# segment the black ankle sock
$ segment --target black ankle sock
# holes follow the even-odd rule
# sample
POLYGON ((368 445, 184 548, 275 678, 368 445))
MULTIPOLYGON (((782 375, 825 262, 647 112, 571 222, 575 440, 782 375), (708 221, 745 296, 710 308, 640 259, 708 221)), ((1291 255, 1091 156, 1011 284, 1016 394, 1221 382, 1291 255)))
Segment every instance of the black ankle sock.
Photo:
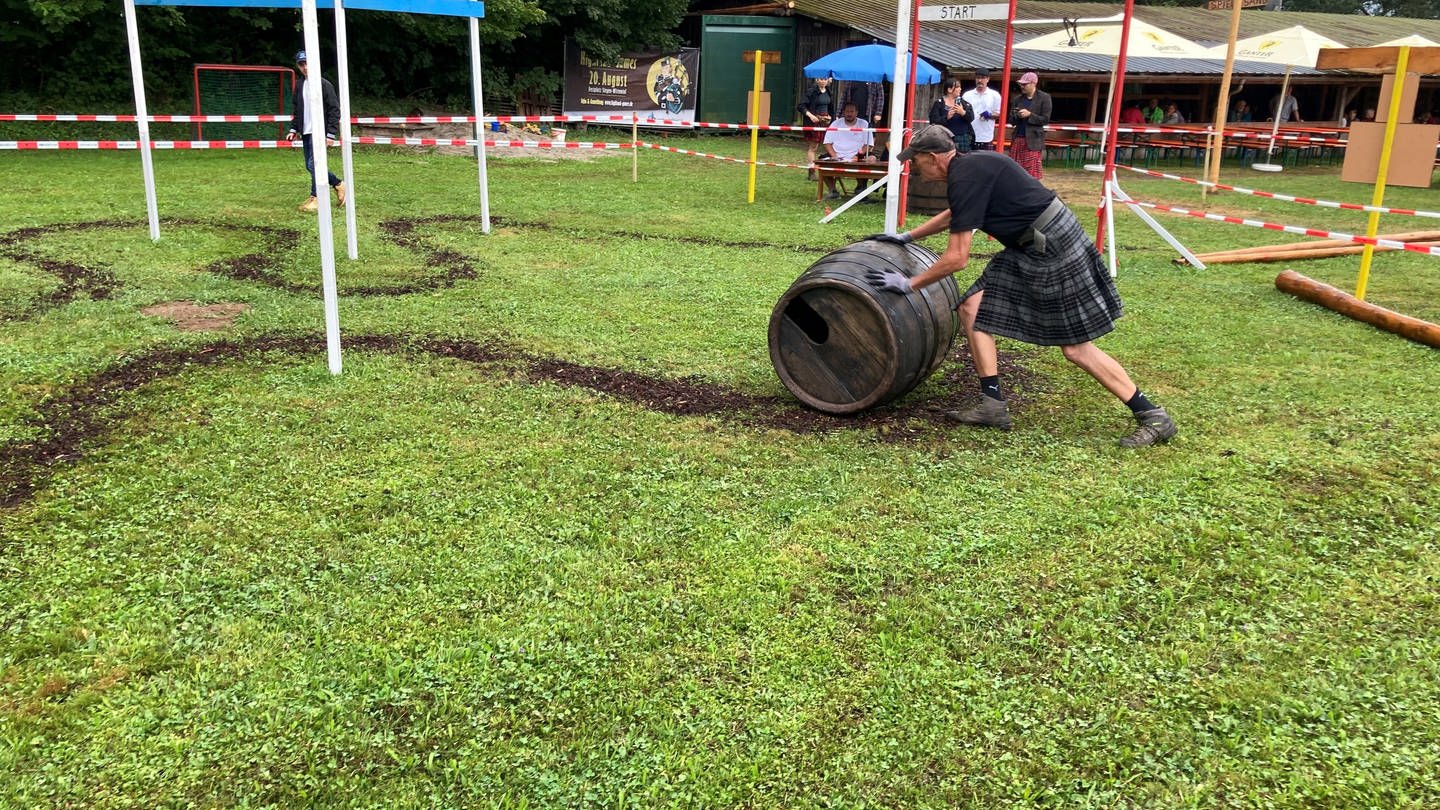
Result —
POLYGON ((1003 402, 1004 398, 1000 390, 998 375, 980 377, 980 387, 983 395, 992 399, 998 400, 1003 402))
POLYGON ((1125 403, 1134 413, 1138 414, 1144 411, 1153 410, 1157 407, 1147 398, 1141 390, 1137 388, 1135 394, 1125 403))

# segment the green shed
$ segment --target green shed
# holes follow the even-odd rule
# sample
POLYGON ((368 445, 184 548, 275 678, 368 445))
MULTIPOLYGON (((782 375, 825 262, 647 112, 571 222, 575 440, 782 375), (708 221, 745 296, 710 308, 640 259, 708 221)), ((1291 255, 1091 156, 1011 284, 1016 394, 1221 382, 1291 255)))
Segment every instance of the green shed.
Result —
POLYGON ((794 19, 786 17, 705 15, 702 19, 701 50, 701 80, 699 85, 698 120, 709 122, 745 122, 748 117, 745 107, 748 93, 754 86, 754 64, 743 60, 743 53, 757 50, 780 52, 780 64, 765 64, 764 90, 771 94, 769 124, 791 124, 795 119, 796 36, 794 19))

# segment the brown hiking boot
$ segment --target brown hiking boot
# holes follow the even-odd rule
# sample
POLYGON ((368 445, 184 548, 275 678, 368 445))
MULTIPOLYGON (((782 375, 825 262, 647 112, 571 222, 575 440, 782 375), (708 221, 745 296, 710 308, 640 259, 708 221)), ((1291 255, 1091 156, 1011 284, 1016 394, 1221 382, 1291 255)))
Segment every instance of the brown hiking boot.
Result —
POLYGON ((346 187, 343 181, 334 186, 338 201, 338 204, 343 206, 345 203, 347 195, 346 187))
POLYGON ((1005 402, 986 396, 982 396, 980 403, 966 411, 949 411, 945 413, 946 418, 966 425, 992 427, 1009 431, 1013 425, 1005 402))
POLYGON ((302 212, 317 212, 319 206, 317 197, 311 196, 296 209, 302 212))
POLYGON ((1163 408, 1157 408, 1136 414, 1139 427, 1131 434, 1118 440, 1120 445, 1127 448, 1138 448, 1166 442, 1177 434, 1178 430, 1173 420, 1163 408))

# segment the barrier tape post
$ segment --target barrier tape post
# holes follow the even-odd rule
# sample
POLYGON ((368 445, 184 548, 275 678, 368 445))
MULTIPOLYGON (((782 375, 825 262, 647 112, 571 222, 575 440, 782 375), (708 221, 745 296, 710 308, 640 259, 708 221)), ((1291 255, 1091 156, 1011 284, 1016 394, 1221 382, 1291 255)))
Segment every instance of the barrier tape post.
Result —
POLYGON ((763 87, 763 76, 764 72, 763 51, 753 50, 754 72, 752 99, 750 115, 750 161, 748 171, 748 184, 747 203, 753 204, 755 200, 756 176, 756 162, 758 158, 758 131, 757 127, 760 123, 760 104, 763 87))
MULTIPOLYGON (((1405 75, 1411 46, 1401 46, 1399 52, 1387 119, 1372 200, 1373 207, 1383 205, 1392 143, 1398 120, 1405 75)), ((1374 249, 1373 245, 1366 245, 1362 255, 1355 296, 1358 300, 1364 300, 1374 249)), ((1368 216, 1366 236, 1372 238, 1378 233, 1379 213, 1372 211, 1368 216)))
POLYGON ((632 133, 632 140, 631 144, 632 152, 632 183, 638 183, 638 156, 639 150, 638 146, 639 142, 638 135, 638 116, 634 111, 630 114, 632 133))

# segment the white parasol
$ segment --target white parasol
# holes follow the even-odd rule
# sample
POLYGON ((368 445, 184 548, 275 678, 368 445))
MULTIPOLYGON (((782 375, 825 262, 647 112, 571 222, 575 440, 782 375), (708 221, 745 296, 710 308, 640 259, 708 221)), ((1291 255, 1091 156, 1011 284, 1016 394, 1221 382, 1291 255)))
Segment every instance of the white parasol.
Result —
MULTIPOLYGON (((1274 123, 1267 151, 1266 162, 1253 164, 1252 168, 1263 171, 1277 172, 1283 170, 1282 166, 1270 163, 1286 98, 1291 69, 1296 66, 1314 68, 1321 48, 1340 48, 1344 45, 1299 25, 1239 40, 1235 44, 1235 60, 1286 65, 1280 96, 1279 105, 1274 114, 1274 123)), ((1221 45, 1209 52, 1212 58, 1224 59, 1228 45, 1221 45)))

